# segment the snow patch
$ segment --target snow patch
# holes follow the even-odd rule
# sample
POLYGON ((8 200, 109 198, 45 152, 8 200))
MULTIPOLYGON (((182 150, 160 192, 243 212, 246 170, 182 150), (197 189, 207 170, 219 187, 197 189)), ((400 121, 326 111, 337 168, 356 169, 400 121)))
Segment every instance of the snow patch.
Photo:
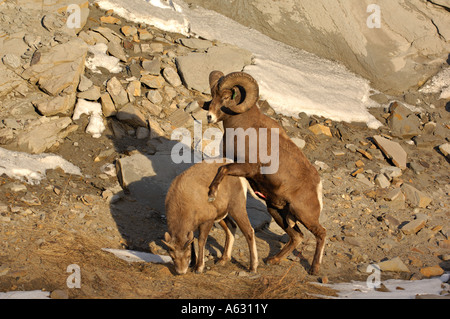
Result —
POLYGON ((50 292, 43 291, 39 290, 35 290, 33 291, 18 291, 4 292, 0 292, 0 299, 50 299, 50 292))
POLYGON ((170 256, 159 255, 143 252, 128 250, 114 249, 106 248, 102 248, 103 251, 109 252, 113 254, 117 257, 128 262, 140 262, 163 263, 171 263, 172 261, 170 256))
POLYGON ((87 101, 83 99, 79 99, 75 107, 74 112, 72 119, 74 120, 78 120, 82 114, 86 114, 90 116, 88 125, 86 129, 86 133, 90 133, 94 138, 99 138, 103 132, 106 128, 103 121, 102 114, 102 107, 100 103, 93 102, 87 101))
POLYGON ((122 68, 120 64, 120 60, 116 57, 110 56, 106 53, 108 49, 107 45, 103 43, 99 43, 88 47, 88 51, 94 56, 87 57, 85 63, 86 67, 93 71, 95 73, 100 73, 102 72, 97 68, 100 67, 107 69, 111 73, 118 73, 122 71, 122 68))
POLYGON ((53 154, 44 154, 32 155, 27 153, 11 151, 0 147, 0 175, 5 174, 11 178, 17 179, 34 185, 39 183, 45 176, 46 170, 60 168, 69 174, 82 175, 79 168, 61 157, 53 154))
POLYGON ((100 8, 104 10, 114 10, 114 13, 120 16, 136 23, 143 23, 148 24, 165 31, 189 35, 189 21, 184 17, 182 8, 171 0, 167 1, 161 0, 133 0, 129 1, 113 0, 101 0, 97 2, 100 8), (147 4, 142 3, 147 1, 147 4))
POLYGON ((365 122, 371 128, 376 129, 382 125, 377 119, 368 112, 368 108, 379 106, 369 98, 371 89, 368 81, 352 73, 342 65, 318 57, 304 51, 274 40, 255 30, 246 27, 218 13, 198 7, 191 8, 181 0, 164 2, 169 4, 165 4, 158 0, 151 1, 144 4, 142 0, 99 0, 99 4, 102 9, 113 9, 115 13, 129 20, 140 23, 146 23, 167 31, 176 32, 191 36, 197 36, 238 46, 253 53, 255 58, 252 65, 246 67, 244 71, 249 73, 259 82, 261 97, 269 102, 276 112, 289 116, 297 117, 300 112, 304 112, 310 115, 319 115, 336 121, 355 122, 365 122))
POLYGON ((440 295, 442 291, 449 289, 449 284, 447 282, 450 278, 450 274, 448 273, 441 276, 429 279, 415 280, 402 280, 392 279, 381 282, 387 289, 389 291, 378 291, 372 288, 369 288, 366 282, 360 282, 354 281, 350 283, 322 284, 317 284, 319 285, 331 288, 337 291, 338 298, 343 299, 414 299, 418 296, 425 295, 440 295))
POLYGON ((450 99, 450 67, 448 67, 437 74, 422 87, 419 91, 422 93, 441 93, 440 99, 450 99))

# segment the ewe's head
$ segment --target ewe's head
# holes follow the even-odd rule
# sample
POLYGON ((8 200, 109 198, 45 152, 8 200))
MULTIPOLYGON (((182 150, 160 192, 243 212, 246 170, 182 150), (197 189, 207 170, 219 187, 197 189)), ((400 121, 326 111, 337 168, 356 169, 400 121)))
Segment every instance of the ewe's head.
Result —
POLYGON ((210 73, 209 80, 211 91, 212 99, 209 103, 209 106, 207 118, 209 123, 217 123, 231 116, 246 112, 258 101, 259 95, 259 88, 257 82, 250 75, 243 72, 237 72, 231 73, 226 76, 220 71, 214 71, 210 73))
POLYGON ((177 274, 181 275, 186 274, 191 260, 191 245, 194 240, 194 235, 192 231, 188 233, 186 238, 178 238, 172 237, 167 231, 165 234, 165 240, 162 241, 169 249, 169 254, 173 261, 177 274))

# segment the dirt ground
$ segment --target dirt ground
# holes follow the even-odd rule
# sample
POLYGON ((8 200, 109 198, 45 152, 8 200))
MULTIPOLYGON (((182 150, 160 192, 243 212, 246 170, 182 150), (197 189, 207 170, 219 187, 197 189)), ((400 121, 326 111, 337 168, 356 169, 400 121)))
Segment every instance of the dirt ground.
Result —
MULTIPOLYGON (((117 177, 101 173, 101 167, 133 152, 148 153, 149 147, 145 141, 130 136, 117 140, 109 126, 98 140, 84 132, 88 122, 86 116, 75 122, 80 126, 59 144, 46 151, 61 156, 80 168, 84 176, 69 175, 60 170, 50 170, 40 184, 31 185, 0 175, 0 292, 33 290, 61 291, 69 298, 91 298, 214 299, 218 298, 245 299, 309 299, 321 296, 336 296, 336 291, 314 284, 321 282, 348 282, 352 280, 365 281, 369 275, 357 267, 371 263, 400 256, 412 271, 407 273, 383 273, 382 279, 396 278, 410 279, 419 272, 419 268, 439 264, 445 270, 450 270, 449 261, 443 262, 439 257, 449 252, 442 244, 446 239, 442 232, 433 230, 448 226, 448 163, 443 156, 432 149, 420 150, 404 144, 412 161, 426 167, 420 176, 408 169, 401 178, 413 182, 433 195, 432 207, 418 211, 430 215, 429 225, 417 235, 403 236, 398 229, 385 224, 384 215, 391 213, 401 222, 410 220, 414 209, 408 206, 398 209, 381 199, 383 193, 374 187, 366 193, 350 174, 357 160, 365 161, 365 171, 379 172, 380 167, 389 165, 384 158, 368 160, 359 154, 347 152, 345 145, 351 143, 369 148, 368 138, 380 132, 367 129, 366 125, 328 123, 334 132, 338 125, 348 136, 328 138, 314 136, 301 121, 274 115, 286 127, 290 123, 296 128, 288 134, 300 136, 306 140, 305 154, 313 163, 317 160, 325 163, 330 167, 320 171, 324 184, 324 225, 328 233, 328 240, 319 277, 307 275, 315 248, 315 239, 306 229, 304 243, 279 265, 267 266, 264 261, 278 252, 287 238, 270 226, 256 231, 259 266, 256 276, 247 272, 249 256, 247 244, 242 235, 237 237, 230 262, 224 266, 214 265, 221 253, 225 239, 221 228, 213 228, 207 243, 206 273, 200 275, 190 272, 183 276, 176 276, 171 264, 128 263, 101 248, 129 249, 167 255, 165 247, 161 240, 167 228, 163 213, 143 204, 131 194, 120 191, 121 199, 111 204, 105 197, 105 190, 119 187, 117 177), (66 270, 72 265, 79 265, 81 277, 80 288, 68 288, 67 281, 72 274, 66 270), (96 160, 97 155, 106 150, 112 150, 108 156, 96 160), (12 191, 11 186, 26 186, 22 191, 12 191), (332 155, 329 151, 344 151, 346 155, 332 155)), ((435 104, 444 121, 448 124, 449 114, 443 104, 435 104)), ((108 77, 108 73, 98 78, 86 71, 86 75, 100 86, 108 77)), ((103 13, 93 9, 86 29, 103 13)), ((384 109, 372 109, 377 118, 382 119, 384 109)), ((306 119, 325 123, 326 119, 306 119)), ((109 124, 116 119, 108 118, 109 124)), ((118 31, 119 26, 110 26, 118 31)))
POLYGON ((29 185, 0 176, 0 195, 10 210, 3 206, 1 215, 4 219, 0 225, 0 291, 61 290, 68 292, 69 298, 222 298, 315 298, 316 294, 333 296, 333 291, 309 283, 319 280, 306 274, 312 259, 312 251, 306 252, 300 263, 287 260, 278 266, 266 266, 263 261, 272 251, 280 248, 279 236, 267 230, 257 233, 257 246, 260 257, 260 265, 257 276, 246 273, 248 263, 248 249, 243 235, 237 238, 233 252, 233 260, 225 266, 215 266, 217 251, 221 251, 224 240, 223 231, 219 228, 214 228, 208 241, 208 246, 211 256, 207 263, 207 271, 201 275, 190 273, 184 276, 176 276, 171 264, 129 263, 119 259, 101 248, 123 248, 165 254, 161 240, 166 228, 165 220, 157 213, 141 205, 129 195, 112 206, 101 197, 102 191, 115 184, 116 178, 101 179, 97 177, 99 168, 106 160, 97 163, 92 160, 102 149, 112 146, 107 133, 100 139, 92 139, 80 129, 63 142, 55 152, 69 159, 86 174, 86 178, 66 174, 59 169, 47 171, 47 177, 38 185, 29 185), (67 266, 77 264, 81 272, 81 288, 68 289, 66 281, 73 272, 67 272, 67 266), (26 185, 27 193, 7 191, 10 183, 26 185), (35 198, 33 204, 22 201, 26 194, 35 198), (77 142, 82 146, 77 148, 72 145, 77 142))
MULTIPOLYGON (((300 299, 315 298, 319 295, 335 296, 335 291, 313 284, 321 281, 340 282, 355 280, 366 280, 368 275, 357 271, 354 262, 348 262, 356 248, 351 248, 348 253, 330 254, 330 245, 343 245, 339 242, 328 242, 319 277, 307 274, 313 255, 316 240, 306 229, 304 243, 286 260, 279 265, 265 265, 264 260, 279 251, 283 244, 281 235, 273 232, 267 228, 257 231, 257 247, 259 255, 259 266, 257 275, 248 274, 248 249, 244 236, 238 236, 232 254, 233 260, 225 266, 214 265, 223 249, 224 237, 222 228, 213 228, 207 243, 207 271, 200 275, 190 272, 183 276, 176 276, 171 264, 129 263, 119 259, 101 248, 131 249, 159 254, 167 254, 161 240, 167 228, 164 216, 141 204, 131 194, 123 194, 122 199, 112 205, 101 196, 103 191, 118 184, 116 177, 99 176, 100 167, 120 156, 120 145, 111 141, 111 132, 107 132, 98 140, 84 133, 83 117, 79 129, 68 137, 59 147, 51 151, 68 159, 83 170, 84 177, 69 175, 58 169, 47 171, 47 177, 38 185, 31 185, 12 180, 4 176, 0 177, 0 195, 2 199, 0 231, 1 248, 0 253, 0 291, 64 290, 70 298, 195 298, 269 299, 273 298, 300 299), (67 271, 67 266, 77 264, 81 272, 81 288, 69 289, 66 281, 72 273, 67 271), (93 161, 101 151, 109 148, 115 149, 112 155, 98 162, 93 161), (26 185, 27 191, 11 192, 8 187, 11 183, 26 185)), ((140 147, 141 141, 131 138, 123 142, 123 147, 140 147)), ((407 279, 410 274, 390 273, 382 278, 393 277, 407 279)), ((329 207, 325 210, 336 218, 340 212, 329 207)), ((333 229, 329 229, 329 235, 333 234, 333 229)), ((368 252, 364 246, 361 251, 368 252)), ((325 204, 329 203, 325 197, 325 204)))

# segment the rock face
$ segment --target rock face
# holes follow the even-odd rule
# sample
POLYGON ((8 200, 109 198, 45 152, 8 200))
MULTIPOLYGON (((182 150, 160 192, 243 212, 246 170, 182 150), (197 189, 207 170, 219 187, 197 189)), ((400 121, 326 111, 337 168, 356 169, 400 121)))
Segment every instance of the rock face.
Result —
POLYGON ((231 18, 244 25, 249 26, 277 40, 329 59, 340 61, 351 70, 371 80, 374 87, 383 91, 402 92, 409 88, 423 84, 425 80, 435 73, 447 58, 450 45, 450 22, 447 2, 414 0, 396 1, 376 1, 377 5, 370 7, 373 2, 369 0, 307 1, 296 0, 280 1, 250 0, 192 0, 188 1, 216 11, 231 18), (380 22, 379 29, 376 23, 380 22))
POLYGON ((411 272, 408 268, 399 257, 397 257, 390 260, 387 260, 379 263, 378 265, 382 271, 399 272, 411 272))
POLYGON ((25 82, 24 80, 11 70, 10 70, 4 65, 0 63, 0 97, 7 95, 9 93, 17 87, 25 82))

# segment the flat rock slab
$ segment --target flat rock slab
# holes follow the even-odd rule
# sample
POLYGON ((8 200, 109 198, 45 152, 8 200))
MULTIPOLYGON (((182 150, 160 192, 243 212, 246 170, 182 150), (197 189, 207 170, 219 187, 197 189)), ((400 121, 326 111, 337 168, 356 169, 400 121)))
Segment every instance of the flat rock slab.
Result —
POLYGON ((116 166, 120 183, 124 189, 128 189, 135 198, 140 202, 150 206, 162 214, 165 212, 165 197, 169 187, 173 179, 187 169, 192 164, 176 164, 172 161, 170 153, 163 152, 152 155, 137 154, 118 160, 116 166))
POLYGON ((404 183, 401 188, 403 192, 405 195, 407 202, 408 202, 414 207, 425 208, 431 203, 433 199, 425 193, 408 184, 404 183))
POLYGON ((376 144, 387 158, 388 158, 392 161, 394 165, 402 169, 407 169, 407 154, 405 150, 401 147, 399 143, 389 140, 383 137, 377 135, 373 137, 376 144))
POLYGON ((209 79, 209 73, 214 70, 219 70, 226 74, 237 71, 242 71, 245 66, 251 64, 252 53, 246 50, 232 46, 210 47, 207 53, 191 53, 185 56, 178 57, 176 60, 179 72, 187 88, 210 94, 209 79))
POLYGON ((146 262, 163 264, 166 263, 172 263, 172 258, 169 256, 161 255, 157 255, 149 253, 137 251, 118 249, 102 248, 102 250, 113 254, 117 257, 128 262, 146 262))
POLYGON ((17 87, 20 85, 26 85, 26 82, 19 76, 13 71, 8 69, 3 63, 0 63, 0 97, 2 97, 6 95, 12 91, 17 87))
POLYGON ((407 267, 399 257, 395 257, 395 258, 378 263, 378 267, 379 266, 381 271, 400 272, 410 272, 409 268, 407 267))
POLYGON ((55 96, 62 92, 71 93, 75 92, 80 80, 81 74, 83 74, 85 66, 85 59, 87 54, 88 48, 87 44, 82 40, 77 38, 66 43, 58 45, 47 51, 43 49, 38 61, 22 73, 22 77, 33 83, 37 82, 40 88, 45 92, 51 95, 55 96))
POLYGON ((15 148, 20 151, 27 152, 33 154, 38 154, 43 152, 52 146, 58 141, 66 136, 68 132, 66 129, 73 122, 69 117, 55 118, 46 118, 44 117, 39 120, 35 121, 31 127, 19 134, 17 138, 15 148))
POLYGON ((179 41, 185 46, 189 48, 201 50, 205 50, 213 46, 213 44, 211 41, 194 38, 184 38, 179 41))
MULTIPOLYGON (((128 189, 133 197, 139 202, 149 206, 164 215, 165 210, 165 198, 168 190, 174 178, 194 164, 186 163, 177 164, 173 162, 169 151, 164 151, 151 155, 136 154, 128 157, 118 159, 116 166, 120 183, 124 189, 128 189)), ((255 230, 261 229, 270 223, 271 219, 264 204, 248 195, 247 206, 250 221, 255 230)), ((177 142, 167 141, 166 143, 168 148, 177 142)))

